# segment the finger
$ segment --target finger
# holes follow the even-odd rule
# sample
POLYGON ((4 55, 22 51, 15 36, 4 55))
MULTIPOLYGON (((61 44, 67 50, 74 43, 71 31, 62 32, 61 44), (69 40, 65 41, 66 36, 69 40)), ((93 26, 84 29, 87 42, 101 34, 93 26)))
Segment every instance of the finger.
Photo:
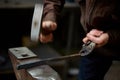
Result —
POLYGON ((52 31, 56 29, 57 28, 57 24, 55 22, 49 21, 45 21, 42 23, 42 27, 45 29, 52 30, 52 31))
POLYGON ((97 37, 88 33, 87 36, 88 39, 93 42, 97 43, 97 44, 101 42, 102 41, 98 38, 100 37, 97 37))
POLYGON ((102 46, 106 44, 107 42, 107 37, 103 36, 105 35, 103 34, 99 37, 94 36, 89 34, 87 34, 87 38, 98 45, 98 46, 102 46))
POLYGON ((43 28, 50 28, 51 24, 51 23, 47 21, 42 23, 43 28))
POLYGON ((53 41, 53 37, 52 33, 47 35, 41 34, 40 35, 40 42, 45 43, 52 42, 53 41))
POLYGON ((102 34, 99 38, 101 41, 98 43, 103 45, 106 44, 108 42, 109 36, 107 33, 102 34))
POLYGON ((90 40, 86 37, 85 38, 84 37, 82 41, 85 43, 86 43, 90 40))
POLYGON ((88 33, 94 36, 99 37, 102 33, 103 35, 103 31, 97 30, 98 29, 93 29, 88 33))
POLYGON ((52 39, 50 38, 47 37, 49 36, 45 36, 41 35, 40 41, 43 43, 53 42, 52 41, 52 39))

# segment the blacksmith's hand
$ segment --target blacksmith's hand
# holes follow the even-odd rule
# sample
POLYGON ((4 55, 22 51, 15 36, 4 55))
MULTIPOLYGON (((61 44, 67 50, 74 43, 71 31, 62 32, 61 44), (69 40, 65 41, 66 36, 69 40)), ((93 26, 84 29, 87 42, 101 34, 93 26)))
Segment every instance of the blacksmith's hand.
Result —
POLYGON ((107 44, 109 37, 108 33, 104 33, 103 31, 97 29, 93 29, 88 33, 87 33, 85 38, 83 38, 83 42, 86 43, 87 41, 91 41, 95 43, 96 43, 96 47, 101 47, 105 45, 106 44, 107 44))
POLYGON ((45 43, 52 42, 53 40, 53 31, 56 30, 57 26, 56 22, 48 21, 43 21, 42 24, 42 30, 40 34, 40 42, 45 43))

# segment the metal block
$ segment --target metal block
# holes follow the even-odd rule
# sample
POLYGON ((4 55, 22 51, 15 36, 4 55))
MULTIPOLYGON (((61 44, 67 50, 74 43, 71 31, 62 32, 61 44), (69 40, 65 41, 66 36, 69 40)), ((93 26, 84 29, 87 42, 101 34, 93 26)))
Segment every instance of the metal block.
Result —
POLYGON ((16 48, 10 48, 9 51, 18 59, 23 59, 28 58, 37 57, 37 55, 35 54, 30 50, 26 47, 18 47, 16 48))

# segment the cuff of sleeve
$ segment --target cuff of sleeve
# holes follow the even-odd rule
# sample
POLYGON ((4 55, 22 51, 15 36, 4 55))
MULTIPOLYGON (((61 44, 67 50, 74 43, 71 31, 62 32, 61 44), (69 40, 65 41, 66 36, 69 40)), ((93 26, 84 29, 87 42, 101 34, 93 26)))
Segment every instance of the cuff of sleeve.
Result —
POLYGON ((43 18, 43 21, 51 21, 56 22, 56 15, 53 13, 48 13, 50 14, 46 14, 43 18))
POLYGON ((110 31, 107 31, 107 32, 109 36, 108 44, 112 42, 113 40, 112 39, 112 35, 110 31))
POLYGON ((109 36, 108 44, 110 45, 114 45, 113 46, 118 44, 119 42, 119 37, 118 39, 119 35, 119 33, 120 32, 116 31, 112 30, 114 31, 110 30, 108 31, 107 32, 109 36))

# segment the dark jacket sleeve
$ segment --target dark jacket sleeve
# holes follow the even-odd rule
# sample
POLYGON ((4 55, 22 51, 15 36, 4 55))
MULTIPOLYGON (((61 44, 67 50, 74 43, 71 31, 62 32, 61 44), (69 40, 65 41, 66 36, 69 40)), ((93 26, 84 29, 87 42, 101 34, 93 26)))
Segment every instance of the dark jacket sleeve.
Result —
POLYGON ((118 46, 119 48, 120 44, 120 18, 113 24, 109 26, 112 26, 112 28, 108 30, 107 29, 107 33, 109 34, 109 39, 108 44, 112 46, 113 47, 114 46, 118 46))
MULTIPOLYGON (((115 46, 119 47, 120 45, 120 8, 119 4, 115 4, 119 6, 116 6, 116 7, 112 16, 112 17, 114 21, 111 23, 110 24, 112 25, 109 25, 113 27, 111 29, 107 31, 110 37, 109 39, 109 43, 107 44, 110 44, 113 48, 115 46)), ((120 1, 119 0, 119 2, 120 2, 120 1)))
MULTIPOLYGON (((112 26, 112 28, 107 30, 107 32, 109 36, 108 44, 104 46, 106 46, 106 50, 107 48, 109 52, 106 52, 113 55, 111 56, 115 56, 117 59, 117 57, 120 58, 120 18, 113 24, 109 26, 112 26)), ((117 17, 118 17, 118 16, 117 15, 117 17)))
POLYGON ((48 20, 56 22, 59 17, 62 10, 64 6, 65 0, 44 0, 44 6, 43 19, 44 21, 48 21, 48 20))

